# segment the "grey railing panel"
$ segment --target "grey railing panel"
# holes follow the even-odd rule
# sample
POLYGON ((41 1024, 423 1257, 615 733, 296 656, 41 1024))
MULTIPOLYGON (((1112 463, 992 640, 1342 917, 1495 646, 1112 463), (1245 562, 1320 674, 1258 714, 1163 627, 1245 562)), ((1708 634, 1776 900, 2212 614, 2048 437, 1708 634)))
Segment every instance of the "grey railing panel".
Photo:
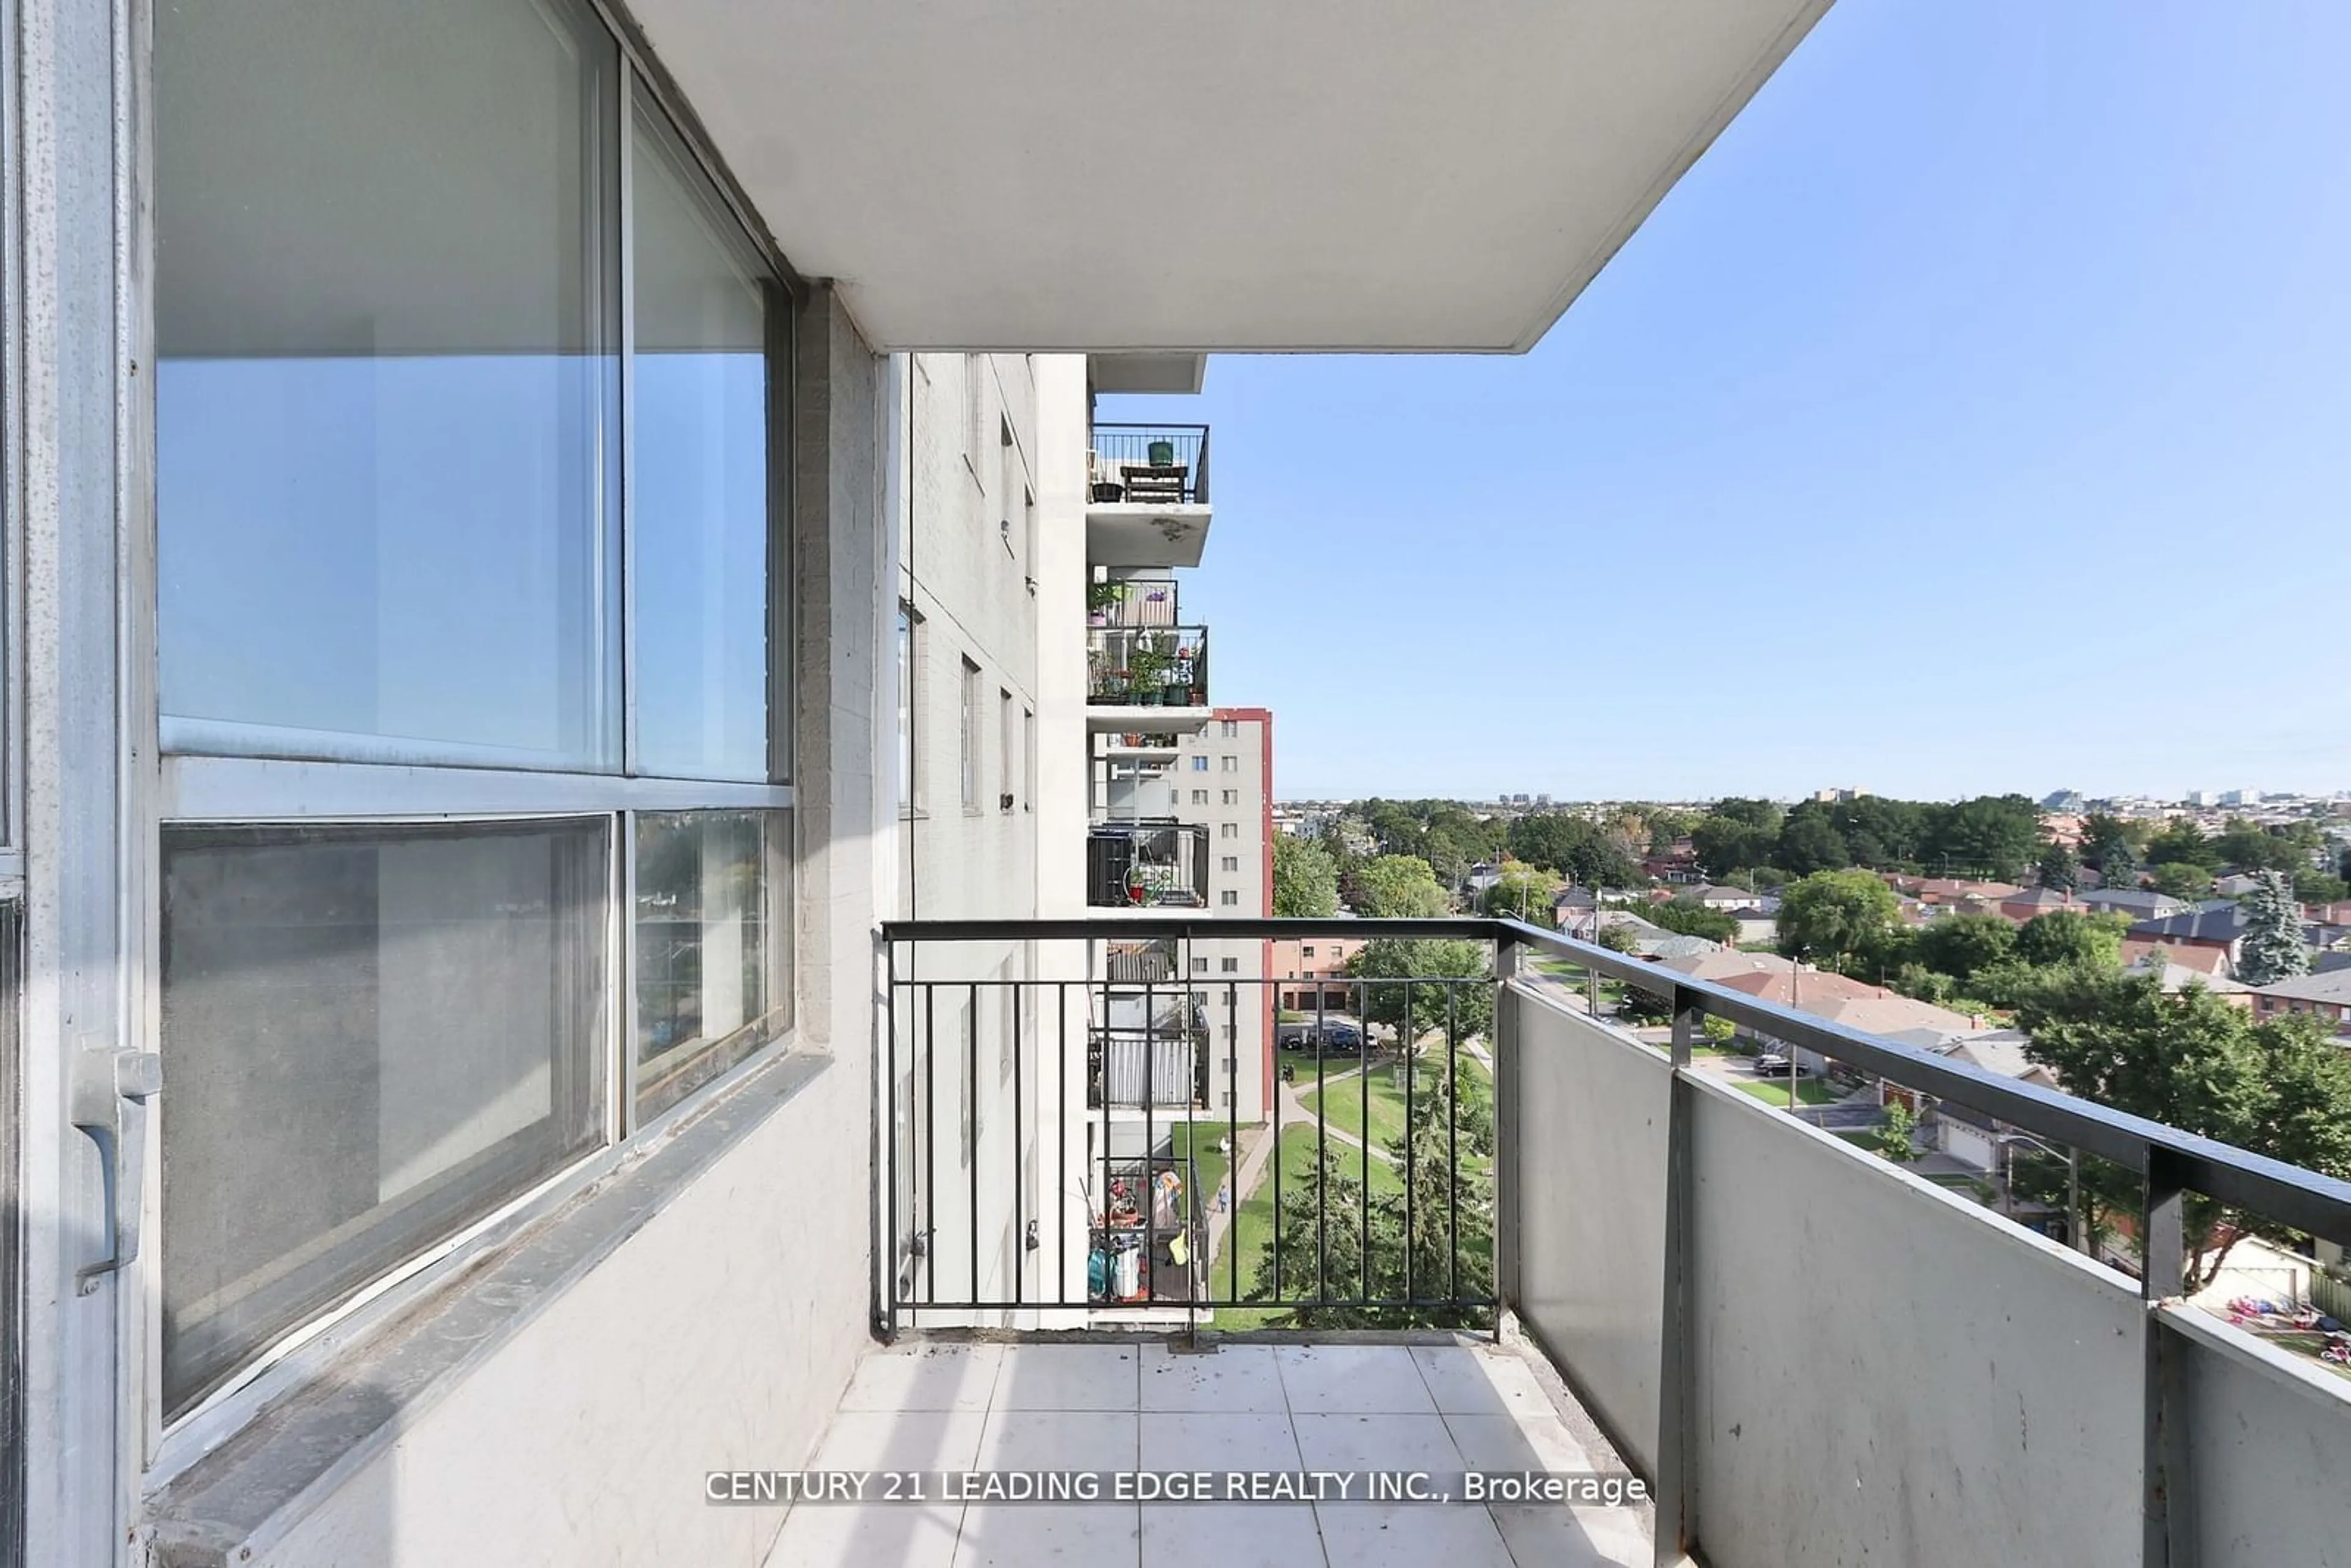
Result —
POLYGON ((2028 1562, 2091 1568, 2139 1563, 2144 1307, 2127 1283, 1948 1192, 1718 1084, 1701 1082, 1692 1102, 1694 1474, 1698 1531, 1712 1568, 1780 1568, 1788 1563, 1887 1563, 1913 1567, 2028 1562))
POLYGON ((2204 1564, 2265 1563, 2311 1564, 2351 1560, 2351 1380, 2257 1343, 2195 1308, 2165 1310, 2168 1344, 2179 1351, 2184 1410, 2192 1451, 2184 1535, 2197 1545, 2190 1561, 2204 1564))
POLYGON ((1520 1169, 1500 1176, 1516 1186, 1520 1256, 1517 1310, 1522 1323, 1576 1385, 1577 1394, 1645 1474, 1656 1474, 1660 1357, 1659 1283, 1664 1270, 1667 1107, 1672 1076, 1664 1057, 1517 984, 1499 998, 1518 1024, 1513 1103, 1520 1169))

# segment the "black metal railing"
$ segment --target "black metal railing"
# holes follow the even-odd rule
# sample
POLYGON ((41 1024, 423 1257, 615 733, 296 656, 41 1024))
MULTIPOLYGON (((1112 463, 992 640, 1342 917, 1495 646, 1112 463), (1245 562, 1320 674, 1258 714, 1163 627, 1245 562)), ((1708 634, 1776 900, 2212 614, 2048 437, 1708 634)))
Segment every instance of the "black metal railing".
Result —
POLYGON ((1152 907, 1205 908, 1207 890, 1208 834, 1206 826, 1169 820, 1096 824, 1089 830, 1087 851, 1087 903, 1097 908, 1152 907))
MULTIPOLYGON (((2080 1154, 2116 1164, 2145 1177, 2147 1197, 2135 1227, 2149 1300, 2175 1299, 2182 1271, 2181 1205, 2193 1193, 2309 1236, 2351 1247, 2351 1183, 1804 1013, 1509 918, 1348 922, 1148 916, 1113 925, 1084 920, 892 922, 883 930, 892 965, 887 1000, 897 1067, 980 1050, 979 992, 1006 986, 1051 1002, 1032 1040, 1077 1063, 1112 981, 1093 974, 1123 964, 1127 974, 1175 972, 1167 985, 1145 980, 1145 994, 1187 988, 1208 1019, 1225 1019, 1209 1067, 1214 1099, 1237 1139, 1243 1127, 1242 1074, 1275 1062, 1278 1030, 1298 1039, 1308 1019, 1277 1017, 1279 978, 1203 969, 1181 961, 1192 946, 1327 937, 1482 944, 1496 956, 1487 975, 1430 974, 1358 980, 1367 1014, 1404 1008, 1425 1031, 1402 1051, 1394 1029, 1317 1009, 1270 1102, 1329 1087, 1332 1062, 1358 1056, 1403 1062, 1405 1122, 1435 1075, 1452 1082, 1479 1030, 1462 1028, 1463 1001, 1482 992, 1489 1005, 1470 1004, 1472 1018, 1487 1019, 1498 987, 1562 983, 1520 966, 1530 956, 1573 966, 1566 983, 1599 1014, 1604 985, 1656 996, 1671 1031, 1656 1048, 1687 1072, 1709 1016, 2080 1154), (1012 979, 927 978, 910 958, 964 944, 1085 944, 1085 975, 1012 979), (935 1010, 939 995, 970 996, 956 1031, 941 1034, 935 1010), (1245 1012, 1263 1022, 1245 1041, 1238 1024, 1245 1012), (1436 1023, 1422 990, 1446 998, 1436 1023)), ((1490 1287, 1429 1297, 1425 1278, 1396 1292, 1373 1289, 1367 1267, 1356 1288, 1295 1266, 1295 1248, 1274 1245, 1263 1280, 1234 1272, 1195 1303, 1205 1308, 1479 1308, 1491 1303, 1490 1287)), ((933 1278, 919 1300, 893 1292, 888 1305, 1003 1310, 1073 1302, 1067 1289, 1008 1292, 998 1301, 933 1278)), ((1317 1145, 1316 1169, 1330 1147, 1332 1107, 1318 1092, 1305 1120, 1317 1145)), ((1373 1081, 1350 1062, 1342 1074, 1357 1088, 1361 1126, 1372 1128, 1373 1081)), ((1343 1128, 1341 1142, 1364 1152, 1356 1174, 1367 1228, 1371 1145, 1343 1128)), ((1086 1093, 1076 1081, 1043 1114, 1063 1127, 1086 1093)), ((1275 1228, 1286 1231, 1297 1216, 1275 1190, 1275 1228)), ((938 1109, 935 1082, 907 1090, 938 1109)), ((1309 1219, 1326 1237, 1332 1217, 1326 1204, 1309 1219)), ((1152 1091, 1144 1090, 1145 1138, 1151 1137, 1152 1091)), ((1280 1183, 1290 1162, 1275 1158, 1270 1180, 1280 1183)), ((1510 1092, 1506 1075, 1492 1084, 1497 1100, 1510 1092)), ((921 1215, 901 1239, 925 1234, 921 1215)), ((1092 1158, 1112 1157, 1107 1133, 1092 1158)), ((1008 1007, 1008 1019, 1036 1011, 1008 1007)))
POLYGON ((1088 701, 1096 706, 1197 707, 1207 705, 1207 629, 1200 624, 1146 628, 1106 627, 1088 629, 1088 701))
POLYGON ((1110 578, 1090 584, 1090 625, 1100 627, 1135 628, 1173 627, 1182 622, 1179 585, 1173 577, 1156 575, 1110 578))
POLYGON ((1176 505, 1207 505, 1209 497, 1208 477, 1209 426, 1203 424, 1097 423, 1092 427, 1092 499, 1096 502, 1176 505))
MULTIPOLYGON (((1358 979, 1363 1014, 1283 1014, 1252 922, 1144 916, 1127 923, 909 923, 886 928, 889 1164, 883 1328, 1018 1312, 1149 1308, 1232 1326, 1490 1326, 1496 1297, 1491 973, 1396 973, 1358 979)), ((1447 923, 1364 922, 1368 934, 1457 933, 1447 923)))

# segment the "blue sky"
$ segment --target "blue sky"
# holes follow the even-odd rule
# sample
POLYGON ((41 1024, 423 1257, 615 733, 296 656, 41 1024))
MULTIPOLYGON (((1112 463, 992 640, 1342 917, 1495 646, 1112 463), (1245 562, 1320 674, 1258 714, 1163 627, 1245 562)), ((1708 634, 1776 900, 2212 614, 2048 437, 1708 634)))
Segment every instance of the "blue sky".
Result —
POLYGON ((1105 399, 1102 415, 1212 421, 1216 530, 1185 601, 1212 623, 1217 700, 1275 709, 1280 795, 1700 797, 1857 784, 1887 794, 2351 788, 2351 7, 2337 1, 1843 0, 1544 340, 1524 358, 1217 358, 1200 399, 1105 399))

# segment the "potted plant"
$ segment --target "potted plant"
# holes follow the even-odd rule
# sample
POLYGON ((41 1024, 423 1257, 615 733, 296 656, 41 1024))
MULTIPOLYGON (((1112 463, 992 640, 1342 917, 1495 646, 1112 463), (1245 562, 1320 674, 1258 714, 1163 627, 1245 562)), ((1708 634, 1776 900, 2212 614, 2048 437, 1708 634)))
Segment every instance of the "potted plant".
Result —
POLYGON ((1092 483, 1091 489, 1092 501, 1099 503, 1117 503, 1123 498, 1123 486, 1116 481, 1097 481, 1092 483))
POLYGON ((1110 625, 1110 611, 1125 598, 1124 583, 1106 580, 1089 583, 1088 591, 1089 626, 1099 628, 1110 625))
POLYGON ((1129 657, 1130 694, 1133 700, 1142 706, 1156 706, 1164 704, 1165 685, 1171 664, 1170 655, 1155 639, 1140 640, 1129 657))
POLYGON ((1155 467, 1168 467, 1173 465, 1175 461, 1175 443, 1171 440, 1161 439, 1150 441, 1147 444, 1147 455, 1149 463, 1155 467))

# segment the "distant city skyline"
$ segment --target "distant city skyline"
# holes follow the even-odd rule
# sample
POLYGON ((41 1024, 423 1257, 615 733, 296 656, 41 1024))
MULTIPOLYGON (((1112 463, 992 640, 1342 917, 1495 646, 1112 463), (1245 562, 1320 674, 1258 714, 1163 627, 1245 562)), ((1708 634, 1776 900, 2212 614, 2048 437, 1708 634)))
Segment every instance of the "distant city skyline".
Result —
POLYGON ((1214 624, 1219 693, 1280 714, 1281 793, 1482 797, 1508 779, 1567 799, 1799 795, 1840 779, 1919 800, 2003 792, 2023 777, 2168 798, 2236 779, 2317 793, 2351 783, 2351 683, 2326 676, 2323 639, 2351 572, 2350 185, 2335 168, 2351 126, 2337 65, 2351 55, 2351 7, 2148 7, 2130 0, 1981 0, 1966 5, 1839 5, 1533 352, 1522 358, 1216 357, 1200 400, 1103 399, 1103 416, 1211 420, 1218 520, 1185 604, 1214 624))

